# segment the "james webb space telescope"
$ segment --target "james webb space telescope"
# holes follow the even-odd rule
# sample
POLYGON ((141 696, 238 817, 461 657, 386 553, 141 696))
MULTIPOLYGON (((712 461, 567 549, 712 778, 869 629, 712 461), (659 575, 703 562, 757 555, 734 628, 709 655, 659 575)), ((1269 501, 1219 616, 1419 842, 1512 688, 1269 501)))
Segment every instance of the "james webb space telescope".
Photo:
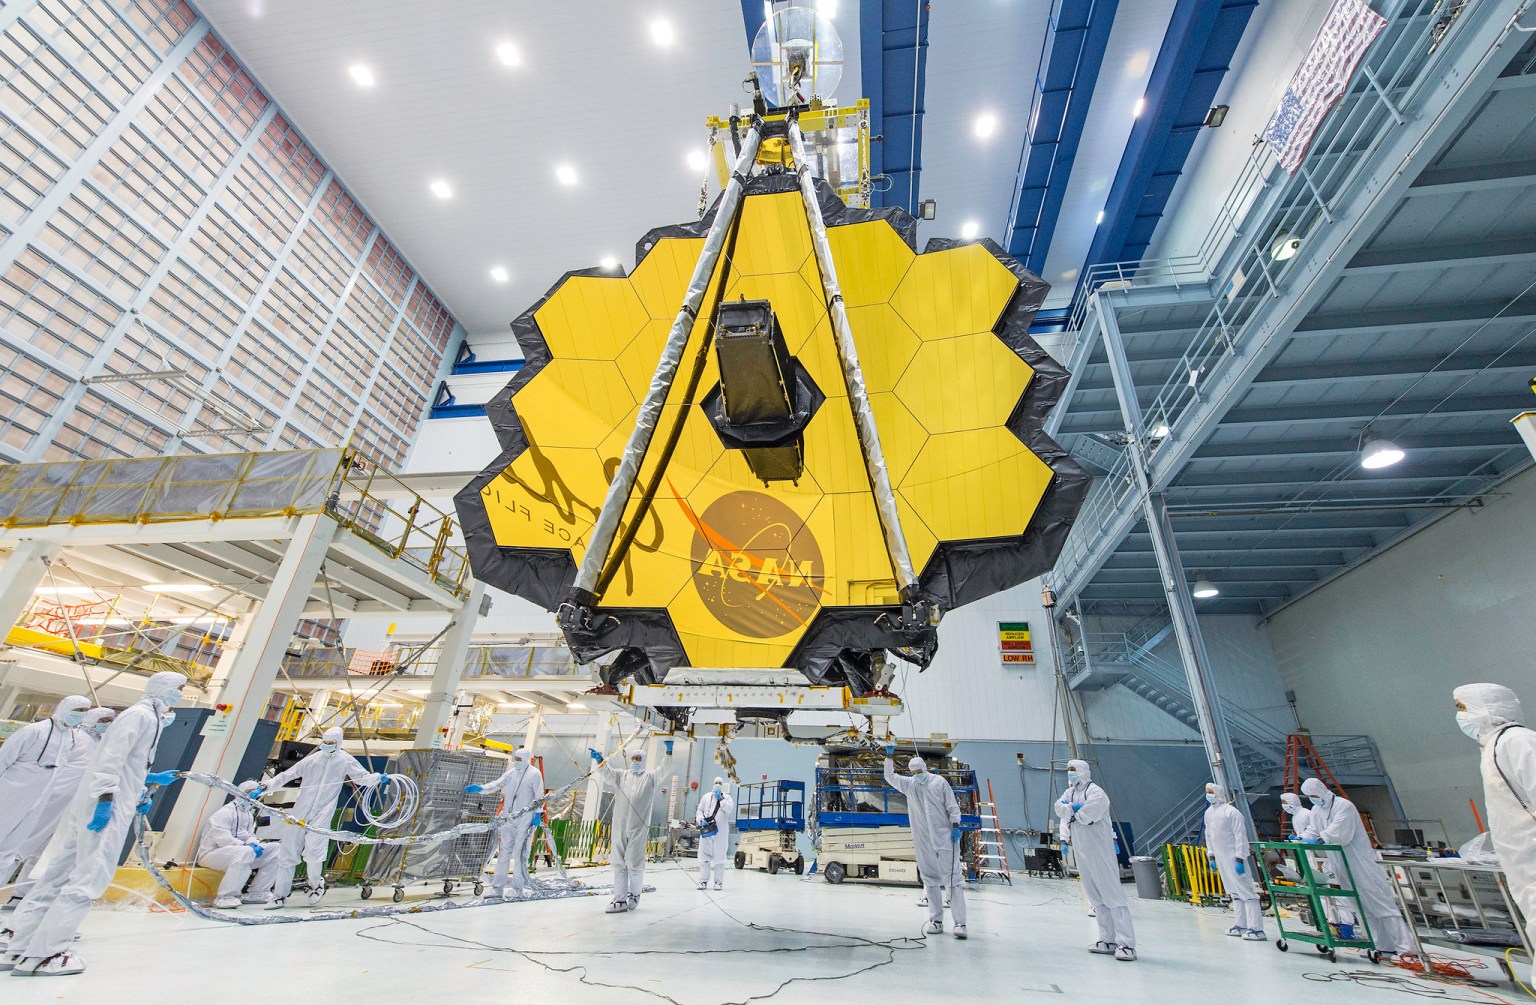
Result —
POLYGON ((893 657, 924 668, 933 660, 942 613, 1026 581, 1052 566, 1088 485, 1087 475, 1040 428, 1068 376, 1026 333, 1048 287, 993 243, 932 239, 918 255, 914 219, 900 208, 870 208, 868 104, 839 109, 826 102, 841 67, 841 49, 829 21, 793 6, 770 17, 754 46, 754 114, 710 121, 722 191, 702 220, 655 229, 640 240, 629 275, 592 269, 569 273, 513 324, 526 365, 486 407, 504 452, 456 498, 476 578, 553 610, 577 660, 598 664, 603 691, 670 729, 721 722, 757 723, 790 737, 787 717, 796 710, 850 711, 881 719, 900 712, 899 699, 888 691, 893 657))

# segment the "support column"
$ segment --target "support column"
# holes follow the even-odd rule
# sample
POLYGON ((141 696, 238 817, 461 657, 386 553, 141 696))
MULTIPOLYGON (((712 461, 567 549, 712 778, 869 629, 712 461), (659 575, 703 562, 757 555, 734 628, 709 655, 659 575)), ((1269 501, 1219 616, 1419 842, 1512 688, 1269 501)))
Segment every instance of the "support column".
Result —
POLYGON ((420 748, 431 747, 441 728, 447 724, 452 713, 471 641, 477 624, 485 588, 482 583, 475 582, 468 597, 454 614, 452 622, 443 635, 429 693, 417 727, 414 742, 420 748))
POLYGON ((522 746, 528 747, 531 756, 535 753, 543 724, 544 712, 543 707, 536 707, 529 717, 522 746))
POLYGON ((1099 294, 1094 296, 1094 305, 1124 422, 1132 464, 1148 530, 1156 555, 1172 621, 1200 731, 1215 782, 1224 788, 1247 822, 1250 834, 1254 832, 1248 801, 1244 796, 1241 774, 1225 721, 1219 713, 1219 699, 1212 677, 1210 662, 1167 512, 1165 496, 1151 491, 1144 421, 1116 316, 1099 294))
MULTIPOLYGON (((597 821, 601 786, 595 772, 587 781, 582 820, 584 824, 597 821)), ((611 733, 611 727, 614 717, 611 713, 606 715, 600 715, 600 724, 592 747, 606 755, 611 733)))
POLYGON ((0 642, 15 623, 34 596, 39 586, 44 585, 48 575, 48 565, 59 552, 59 546, 49 542, 30 540, 19 542, 0 569, 0 642))
MULTIPOLYGON (((204 737, 191 770, 231 779, 250 744, 256 723, 267 706, 280 666, 339 524, 323 513, 299 517, 297 527, 273 576, 266 598, 252 611, 241 648, 225 668, 223 660, 218 670, 226 676, 210 681, 209 692, 214 702, 233 705, 230 729, 221 736, 204 737)), ((200 786, 184 783, 157 850, 157 858, 189 863, 195 853, 198 835, 205 819, 224 802, 224 795, 200 786)))

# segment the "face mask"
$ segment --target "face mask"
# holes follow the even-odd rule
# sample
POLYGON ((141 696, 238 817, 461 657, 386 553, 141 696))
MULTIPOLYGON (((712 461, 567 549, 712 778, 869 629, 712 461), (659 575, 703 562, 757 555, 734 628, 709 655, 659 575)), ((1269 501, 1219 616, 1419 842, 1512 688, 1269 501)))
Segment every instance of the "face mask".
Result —
POLYGON ((632 772, 637 773, 641 773, 643 770, 643 762, 636 760, 631 762, 630 767, 632 772))
POLYGON ((178 706, 184 699, 184 693, 179 689, 166 696, 165 703, 168 708, 178 706))
POLYGON ((104 735, 108 728, 111 724, 112 720, 109 720, 96 723, 92 729, 93 733, 99 736, 104 735))
POLYGON ((1324 801, 1324 797, 1316 796, 1308 796, 1309 801, 1314 808, 1322 807, 1324 801))
POLYGON ((66 712, 62 716, 62 721, 66 726, 73 727, 80 725, 84 720, 86 713, 82 710, 66 712))
POLYGON ((1478 735, 1482 724, 1478 722, 1472 713, 1465 711, 1457 711, 1456 716, 1457 724, 1463 733, 1474 740, 1478 739, 1478 735))
POLYGON ((1072 772, 1068 772, 1067 777, 1069 783, 1074 785, 1078 783, 1080 779, 1080 774, 1074 771, 1072 772))
POLYGON ((161 719, 162 728, 168 727, 175 722, 176 717, 174 713, 170 711, 168 711, 162 714, 161 719))
POLYGON ((1283 806, 1284 811, 1289 815, 1293 816, 1299 812, 1301 808, 1299 804, 1284 803, 1283 806))
POLYGON ((337 748, 336 744, 332 743, 322 743, 319 748, 322 753, 330 754, 335 752, 337 748))
POLYGON ((721 793, 723 791, 723 787, 719 784, 715 784, 713 787, 714 792, 717 794, 721 793))
POLYGON ((1211 792, 1206 792, 1205 796, 1207 803, 1213 805, 1217 803, 1217 798, 1215 794, 1211 792))

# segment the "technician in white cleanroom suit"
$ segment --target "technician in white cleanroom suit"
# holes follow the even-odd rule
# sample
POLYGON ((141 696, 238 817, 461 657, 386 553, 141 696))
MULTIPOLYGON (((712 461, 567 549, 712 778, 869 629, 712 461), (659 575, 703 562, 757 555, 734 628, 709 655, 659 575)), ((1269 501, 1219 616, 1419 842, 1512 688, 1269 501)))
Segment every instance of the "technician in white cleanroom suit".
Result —
POLYGON ((943 931, 944 890, 948 892, 956 939, 967 939, 967 909, 963 889, 963 875, 960 848, 960 810, 952 787, 946 779, 927 771, 925 760, 915 755, 909 761, 910 777, 895 773, 893 758, 894 746, 887 744, 884 762, 885 782, 905 795, 917 860, 919 876, 924 886, 930 919, 925 932, 936 935, 943 931))
POLYGON ((514 863, 515 870, 511 882, 514 897, 520 898, 534 891, 534 885, 529 874, 530 843, 540 815, 539 804, 546 794, 540 769, 531 765, 531 752, 524 745, 514 752, 512 766, 495 780, 483 786, 471 785, 465 787, 466 793, 503 792, 503 804, 498 819, 498 831, 500 846, 490 891, 492 897, 503 897, 506 893, 509 860, 514 863))
MULTIPOLYGON (((387 781, 387 774, 368 772, 351 754, 339 749, 344 734, 341 728, 332 726, 324 731, 319 747, 295 764, 252 791, 253 798, 296 780, 302 782, 290 815, 320 829, 330 829, 343 783, 348 780, 366 789, 387 781)), ((282 907, 292 888, 294 869, 301 859, 306 865, 309 903, 318 903, 325 892, 324 869, 329 847, 329 838, 284 821, 277 865, 274 869, 272 895, 267 907, 274 909, 282 907)), ((266 893, 253 887, 253 893, 266 893)))
POLYGON ((1224 787, 1209 782, 1206 786, 1207 807, 1203 823, 1208 857, 1213 868, 1218 871, 1224 888, 1231 898, 1236 923, 1226 934, 1250 941, 1264 941, 1262 911, 1250 868, 1250 845, 1246 821, 1241 812, 1228 800, 1224 787))
POLYGON ((43 976, 81 973, 85 964, 71 946, 91 903, 108 888, 136 808, 148 809, 147 782, 162 784, 172 780, 169 773, 147 775, 163 728, 175 717, 169 709, 180 701, 187 677, 175 672, 158 672, 146 681, 143 698, 118 715, 97 746, 86 776, 69 805, 60 829, 62 836, 51 859, 12 918, 1 969, 12 969, 14 974, 43 976))
POLYGON ((1136 960, 1134 929, 1127 902, 1121 885, 1108 797, 1102 788, 1092 782, 1089 765, 1085 761, 1074 759, 1068 762, 1068 787, 1055 805, 1055 813, 1061 820, 1059 835, 1062 841, 1070 843, 1084 889, 1097 921, 1099 938, 1089 951, 1097 954, 1114 955, 1118 961, 1136 960))
MULTIPOLYGON (((211 815, 204 827, 197 854, 197 865, 224 872, 213 906, 218 909, 235 909, 240 905, 242 891, 254 867, 258 874, 253 889, 260 891, 271 887, 273 873, 280 863, 276 845, 263 845, 256 837, 256 809, 254 803, 232 798, 211 815)), ((257 782, 248 781, 240 784, 239 789, 247 794, 260 788, 257 782)), ((264 894, 249 898, 252 903, 265 901, 264 894)))
POLYGON ((661 768, 646 770, 644 752, 638 749, 621 758, 621 763, 627 762, 628 770, 616 767, 604 760, 600 752, 589 748, 589 753, 597 763, 595 771, 613 792, 610 834, 610 857, 613 873, 613 899, 605 912, 612 913, 636 910, 642 890, 651 813, 661 768))
POLYGON ((1458 726, 1481 745, 1481 767, 1489 831, 1511 894, 1527 919, 1527 937, 1536 937, 1536 733, 1523 726, 1520 701, 1512 690, 1497 684, 1477 683, 1454 689, 1458 726))
POLYGON ((706 889, 712 870, 714 890, 722 890, 729 842, 729 832, 735 808, 733 800, 726 790, 725 780, 718 776, 713 779, 712 790, 700 798, 696 811, 696 822, 700 829, 698 859, 700 871, 698 889, 706 889), (713 832, 707 836, 704 832, 712 828, 713 832))
POLYGON ((90 739, 77 728, 83 721, 91 702, 80 696, 70 696, 59 701, 49 718, 28 724, 17 731, 0 746, 0 884, 7 882, 25 856, 24 847, 30 837, 39 812, 63 790, 59 774, 72 759, 89 750, 90 739))
MULTIPOLYGON (((1347 799, 1332 793, 1318 778, 1309 778, 1302 783, 1301 792, 1312 801, 1315 824, 1321 843, 1342 846, 1344 858, 1360 899, 1360 911, 1364 914, 1373 943, 1379 952, 1398 954, 1415 950, 1388 878, 1370 841, 1357 808, 1347 799)), ((1336 868, 1335 883, 1347 882, 1344 870, 1336 868)))
POLYGON ((28 878, 53 836, 87 769, 100 739, 117 714, 111 708, 93 708, 86 712, 83 722, 75 729, 87 738, 87 742, 77 744, 70 756, 55 769, 53 782, 45 799, 35 810, 30 834, 18 843, 17 852, 22 859, 12 897, 13 901, 19 901, 35 882, 28 878))
POLYGON ((1312 811, 1304 807, 1299 796, 1294 793, 1286 792, 1281 795, 1280 799, 1284 812, 1291 816, 1290 832, 1286 837, 1287 841, 1297 838, 1304 841, 1317 839, 1317 834, 1312 811))

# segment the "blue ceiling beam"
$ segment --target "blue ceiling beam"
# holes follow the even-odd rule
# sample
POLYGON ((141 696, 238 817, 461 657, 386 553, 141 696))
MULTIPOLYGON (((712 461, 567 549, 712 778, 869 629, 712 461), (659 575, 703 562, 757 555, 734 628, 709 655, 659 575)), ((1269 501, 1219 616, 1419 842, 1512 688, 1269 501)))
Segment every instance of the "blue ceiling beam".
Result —
POLYGON ((871 175, 885 177, 871 198, 874 206, 898 206, 917 216, 921 165, 921 133, 928 38, 929 4, 924 0, 863 0, 859 6, 861 69, 863 95, 871 101, 871 133, 884 139, 871 145, 871 175))
POLYGON ((1145 93, 1145 111, 1135 122, 1105 205, 1103 223, 1098 226, 1082 272, 1094 264, 1142 259, 1249 22, 1257 0, 1178 0, 1145 93))
POLYGON ((1005 242, 1008 252, 1037 274, 1042 272, 1058 218, 1117 10, 1119 0, 1060 0, 1050 19, 1046 46, 1035 81, 1034 111, 1017 170, 1005 242))
POLYGON ((763 0, 741 0, 748 51, 750 51, 757 34, 766 20, 763 0))

